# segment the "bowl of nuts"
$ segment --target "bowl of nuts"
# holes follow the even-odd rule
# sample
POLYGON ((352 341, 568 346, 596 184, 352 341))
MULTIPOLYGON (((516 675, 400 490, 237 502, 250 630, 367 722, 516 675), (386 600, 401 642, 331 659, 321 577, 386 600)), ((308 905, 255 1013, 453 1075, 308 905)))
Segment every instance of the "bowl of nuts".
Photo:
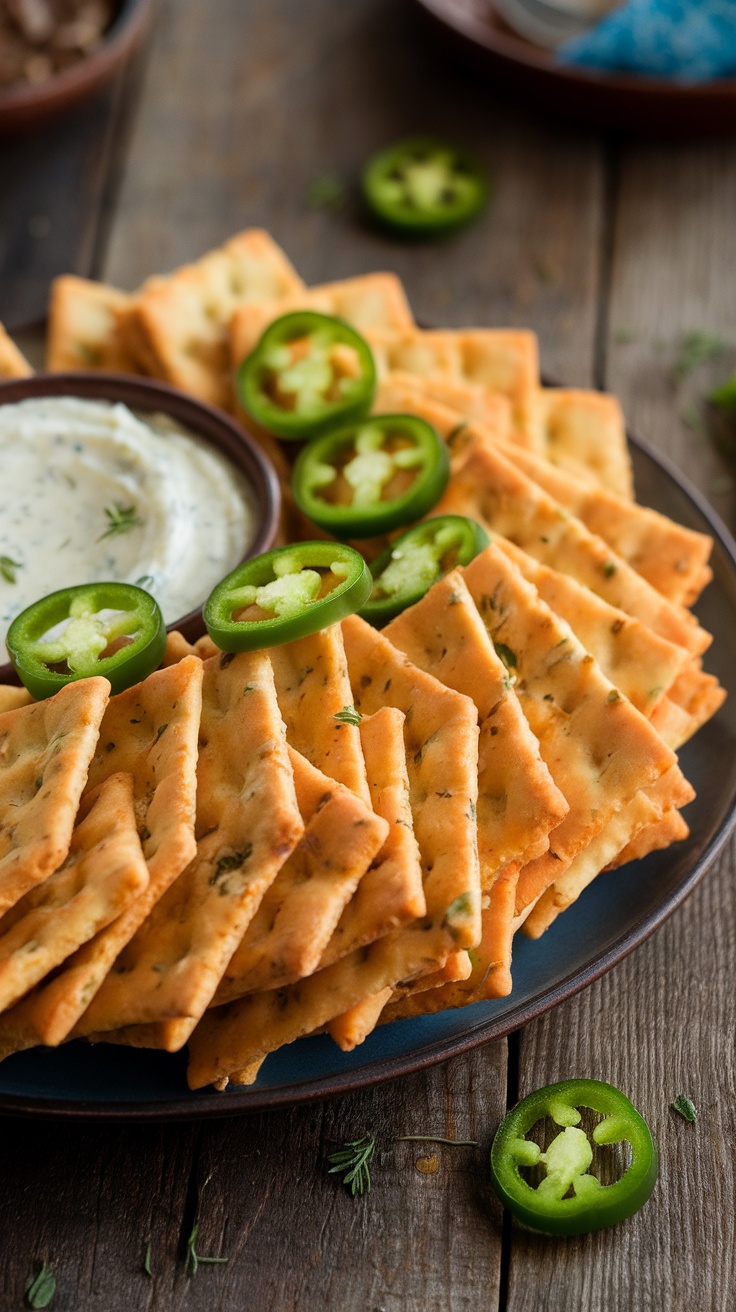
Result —
POLYGON ((0 132, 6 134, 33 128, 69 109, 91 96, 112 80, 137 47, 144 34, 153 9, 154 0, 0 0, 0 132))

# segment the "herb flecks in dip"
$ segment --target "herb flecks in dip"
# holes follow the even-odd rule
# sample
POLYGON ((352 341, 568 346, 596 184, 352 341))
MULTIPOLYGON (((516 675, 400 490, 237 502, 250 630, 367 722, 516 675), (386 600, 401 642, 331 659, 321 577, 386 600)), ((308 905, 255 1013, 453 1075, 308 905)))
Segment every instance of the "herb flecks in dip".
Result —
POLYGON ((13 563, 0 574, 0 639, 3 643, 11 620, 32 602, 58 588, 105 579, 139 584, 156 597, 169 624, 201 604, 214 585, 240 561, 254 536, 255 520, 250 489, 237 469, 221 454, 162 415, 136 416, 124 405, 62 397, 36 399, 0 406, 0 558, 13 563))

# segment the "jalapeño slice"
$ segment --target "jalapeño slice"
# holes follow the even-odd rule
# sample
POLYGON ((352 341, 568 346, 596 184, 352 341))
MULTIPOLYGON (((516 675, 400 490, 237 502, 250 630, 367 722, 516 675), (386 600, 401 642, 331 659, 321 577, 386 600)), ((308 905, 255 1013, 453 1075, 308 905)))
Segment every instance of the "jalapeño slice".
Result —
POLYGON ((216 586, 205 604, 203 615, 209 635, 220 649, 227 652, 261 649, 291 641, 335 624, 360 609, 370 592, 372 582, 369 568, 358 552, 344 544, 322 541, 301 543, 273 549, 242 564, 216 586))
POLYGON ((315 439, 300 453, 293 472, 292 489, 297 505, 313 521, 338 538, 362 538, 376 536, 421 518, 434 506, 443 493, 449 477, 449 454, 445 444, 430 424, 415 415, 373 415, 360 423, 315 439))
POLYGON ((361 616, 376 627, 382 627, 402 611, 420 600, 432 584, 455 567, 466 565, 488 545, 489 539, 484 529, 475 521, 462 516, 447 515, 423 521, 409 529, 378 557, 371 566, 372 588, 369 598, 360 610, 361 616))
POLYGON ((507 1114, 496 1134, 491 1151, 491 1174, 493 1186, 502 1203, 525 1225, 554 1235, 576 1235, 608 1227, 638 1211, 650 1197, 658 1174, 658 1153, 646 1123, 623 1093, 607 1083, 579 1078, 554 1084, 532 1093, 507 1114), (580 1108, 589 1109, 603 1117, 593 1128, 591 1137, 595 1146, 627 1142, 631 1152, 631 1162, 618 1181, 604 1186, 590 1170, 594 1151, 587 1133, 579 1128, 580 1108), (544 1152, 535 1141, 526 1137, 537 1123, 549 1117, 561 1129, 544 1152), (543 1174, 539 1181, 525 1178, 521 1170, 540 1167, 543 1174))
POLYGON ((407 235, 442 235, 468 222, 480 211, 487 197, 487 181, 483 170, 473 157, 463 150, 429 137, 418 137, 400 142, 373 157, 364 170, 362 184, 365 201, 378 219, 407 235))
POLYGON ((337 318, 310 311, 296 311, 278 318, 268 326, 256 347, 240 366, 237 381, 240 398, 245 409, 258 424, 279 437, 290 440, 310 439, 329 427, 357 420, 370 409, 376 385, 375 363, 368 343, 347 323, 337 318))
POLYGON ((103 676, 109 680, 113 694, 123 691, 144 679, 161 663, 166 643, 166 630, 162 612, 153 597, 138 586, 117 582, 99 582, 58 590, 34 603, 19 614, 10 626, 6 642, 11 661, 22 682, 35 698, 41 701, 72 681, 89 676, 103 676))

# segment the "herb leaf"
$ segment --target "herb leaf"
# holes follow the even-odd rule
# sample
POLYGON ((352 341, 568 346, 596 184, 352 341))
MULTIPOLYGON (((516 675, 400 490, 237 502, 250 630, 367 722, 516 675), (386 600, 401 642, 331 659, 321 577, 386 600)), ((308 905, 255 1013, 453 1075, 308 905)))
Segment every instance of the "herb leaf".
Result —
POLYGON ((98 542, 110 537, 126 533, 137 527, 143 527, 144 522, 140 517, 135 506, 125 506, 120 503, 116 502, 112 506, 104 507, 104 513, 108 521, 108 528, 97 538, 98 542))
POLYGON ((729 342, 721 337, 702 330, 693 330, 683 335, 680 350, 672 370, 673 381, 679 385, 699 367, 723 354, 728 348, 729 342))
MULTIPOLYGON (((228 1257, 201 1256, 196 1249, 196 1244, 200 1226, 196 1219, 187 1242, 187 1254, 186 1263, 192 1276, 196 1275, 199 1265, 210 1264, 223 1264, 229 1261, 228 1257)), ((197 1203, 197 1213, 201 1201, 201 1197, 211 1178, 209 1174, 200 1188, 197 1203)))
POLYGON ((0 574, 5 581, 11 584, 16 584, 17 580, 16 573, 17 569, 22 568, 21 563, 6 555, 0 555, 0 574))
POLYGON ((40 1271, 28 1287, 26 1291, 26 1301, 29 1307, 36 1309, 46 1308, 51 1302, 56 1292, 56 1279, 51 1269, 44 1260, 40 1271))
POLYGON ((151 1243, 149 1242, 146 1249, 144 1261, 144 1270, 147 1275, 152 1278, 153 1274, 151 1268, 151 1243))
POLYGON ((336 210, 342 207, 346 198, 346 191, 344 183, 337 177, 333 175, 329 175, 314 180, 310 185, 307 192, 307 200, 311 209, 329 209, 336 210))
POLYGON ((441 1144, 451 1146, 466 1146, 479 1147, 479 1141, 467 1141, 450 1139, 437 1136, 423 1135, 407 1135, 405 1136, 398 1136, 396 1142, 428 1142, 441 1144))
POLYGON ((504 643, 494 641, 494 646, 496 653, 508 670, 513 670, 517 668, 517 657, 513 650, 504 643))
POLYGON ((369 1165, 375 1151, 376 1144, 373 1138, 365 1136, 359 1140, 346 1142, 341 1149, 329 1155, 328 1160, 331 1164, 328 1173, 340 1173, 343 1177, 342 1183, 349 1188, 353 1197, 369 1191, 371 1187, 371 1179, 369 1165))
POLYGON ((362 715, 356 710, 354 706, 350 705, 345 707, 340 711, 334 714, 333 718, 338 722, 342 724, 347 724, 357 726, 361 723, 362 715))
POLYGON ((697 1118, 697 1112, 693 1102, 687 1095, 681 1094, 671 1103, 671 1108, 686 1120, 691 1123, 695 1123, 697 1118))

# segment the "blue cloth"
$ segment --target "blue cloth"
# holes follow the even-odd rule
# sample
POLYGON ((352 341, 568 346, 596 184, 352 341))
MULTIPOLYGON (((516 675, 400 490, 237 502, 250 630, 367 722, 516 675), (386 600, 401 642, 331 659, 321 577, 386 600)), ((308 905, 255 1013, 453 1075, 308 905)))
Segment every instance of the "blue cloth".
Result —
POLYGON ((736 75, 736 0, 630 0, 587 32, 565 43, 556 53, 560 61, 604 70, 645 74, 686 82, 699 82, 736 75))

